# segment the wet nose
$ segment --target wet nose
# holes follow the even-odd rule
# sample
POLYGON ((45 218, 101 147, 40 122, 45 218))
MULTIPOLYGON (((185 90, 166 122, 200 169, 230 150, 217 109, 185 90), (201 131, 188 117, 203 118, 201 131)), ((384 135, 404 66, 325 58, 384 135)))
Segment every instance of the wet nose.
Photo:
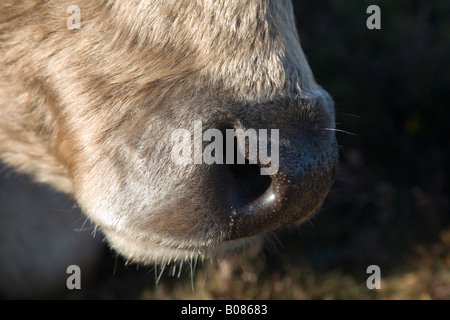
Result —
POLYGON ((253 129, 257 136, 258 154, 256 159, 251 153, 252 144, 250 137, 246 142, 246 146, 238 146, 239 142, 235 138, 234 161, 240 150, 245 159, 244 163, 229 162, 217 167, 215 171, 218 195, 224 212, 229 218, 230 224, 229 240, 247 237, 288 226, 294 226, 306 220, 318 210, 332 186, 335 179, 338 160, 338 151, 334 128, 334 114, 332 102, 329 98, 315 98, 313 99, 282 99, 250 108, 246 107, 244 111, 236 110, 236 114, 246 133, 253 129))

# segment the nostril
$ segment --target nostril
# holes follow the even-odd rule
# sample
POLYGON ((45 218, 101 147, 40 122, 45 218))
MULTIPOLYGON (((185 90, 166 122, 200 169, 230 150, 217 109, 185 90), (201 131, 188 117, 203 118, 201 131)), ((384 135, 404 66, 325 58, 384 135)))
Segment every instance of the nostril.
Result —
MULTIPOLYGON (((250 204, 260 199, 269 188, 272 182, 271 178, 266 175, 261 175, 261 169, 259 165, 251 163, 246 155, 244 157, 244 163, 238 161, 238 154, 241 155, 239 150, 237 138, 234 136, 233 147, 233 155, 229 157, 233 159, 232 163, 226 163, 225 168, 226 174, 232 182, 230 186, 233 190, 229 190, 231 199, 232 206, 239 211, 250 204)), ((225 145, 223 150, 224 158, 227 159, 227 151, 225 145)))
POLYGON ((228 164, 227 166, 230 173, 237 184, 236 197, 237 204, 239 207, 243 207, 252 203, 261 198, 271 185, 272 181, 268 175, 261 175, 261 168, 255 164, 250 164, 247 159, 245 164, 228 164))

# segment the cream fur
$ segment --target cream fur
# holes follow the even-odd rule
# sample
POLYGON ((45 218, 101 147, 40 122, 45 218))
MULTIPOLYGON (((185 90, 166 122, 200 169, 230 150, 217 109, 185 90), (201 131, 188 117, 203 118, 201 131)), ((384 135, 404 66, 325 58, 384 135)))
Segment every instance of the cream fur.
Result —
MULTIPOLYGON (((105 232, 112 246, 131 260, 147 263, 212 256, 246 246, 261 239, 256 231, 236 240, 230 238, 233 217, 214 213, 218 202, 216 194, 209 192, 215 187, 208 174, 214 169, 204 166, 179 167, 170 162, 170 133, 177 128, 189 128, 198 118, 211 127, 219 126, 221 119, 231 119, 241 125, 260 117, 267 125, 287 122, 301 117, 305 128, 334 128, 334 112, 330 96, 315 82, 299 42, 290 0, 190 0, 92 1, 82 0, 40 1, 26 0, 17 5, 15 0, 3 0, 0 5, 0 154, 2 161, 22 172, 32 175, 35 181, 52 185, 56 189, 73 195, 86 215, 105 232), (81 10, 81 30, 68 30, 66 7, 77 4, 81 10)), ((295 223, 286 217, 264 231, 295 223)), ((308 212, 316 210, 321 201, 304 205, 308 212)))

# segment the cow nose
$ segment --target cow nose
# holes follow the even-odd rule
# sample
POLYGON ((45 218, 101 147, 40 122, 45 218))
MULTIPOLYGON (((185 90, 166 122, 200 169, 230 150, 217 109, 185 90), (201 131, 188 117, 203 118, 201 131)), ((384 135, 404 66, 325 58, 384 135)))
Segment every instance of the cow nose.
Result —
MULTIPOLYGON (((334 130, 334 115, 329 100, 315 99, 311 100, 280 101, 261 106, 258 112, 257 106, 252 112, 237 113, 240 121, 248 132, 251 128, 258 133, 258 155, 257 162, 250 154, 250 144, 240 152, 245 156, 245 164, 228 163, 218 168, 217 175, 218 191, 224 208, 230 222, 229 240, 252 236, 280 228, 298 225, 316 212, 328 193, 335 179, 338 157, 338 150, 334 130), (260 157, 270 155, 270 164, 260 157), (262 148, 266 142, 267 151, 262 148), (262 137, 265 129, 267 134, 262 137)), ((235 155, 239 153, 239 148, 235 142, 235 155)))

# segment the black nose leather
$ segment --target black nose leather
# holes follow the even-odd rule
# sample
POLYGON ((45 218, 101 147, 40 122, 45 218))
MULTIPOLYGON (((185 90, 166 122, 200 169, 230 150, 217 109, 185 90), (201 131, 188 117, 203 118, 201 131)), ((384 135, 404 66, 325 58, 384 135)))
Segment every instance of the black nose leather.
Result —
MULTIPOLYGON (((217 169, 217 188, 225 214, 229 215, 230 227, 228 239, 234 239, 247 237, 284 227, 296 225, 305 220, 317 211, 328 193, 335 179, 338 160, 338 150, 334 130, 334 115, 332 107, 326 100, 321 99, 309 100, 275 102, 249 112, 238 114, 240 122, 244 124, 245 128, 264 129, 278 129, 279 134, 278 157, 278 170, 273 175, 261 175, 261 167, 271 167, 260 162, 251 165, 247 159, 246 164, 226 164, 217 169)), ((272 146, 269 141, 269 151, 272 146)))

